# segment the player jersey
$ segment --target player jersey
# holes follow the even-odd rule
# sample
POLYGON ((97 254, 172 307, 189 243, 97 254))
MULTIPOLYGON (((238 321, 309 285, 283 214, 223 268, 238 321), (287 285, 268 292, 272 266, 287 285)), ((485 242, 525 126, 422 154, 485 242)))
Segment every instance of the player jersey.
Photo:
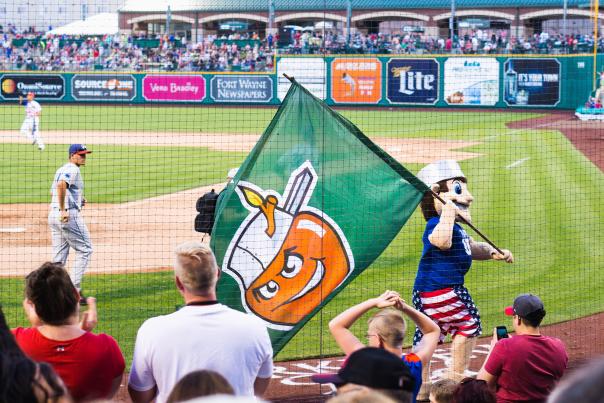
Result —
POLYGON ((23 103, 25 107, 26 117, 37 117, 37 115, 42 109, 40 105, 37 101, 33 100, 31 101, 24 101, 23 103))
POLYGON ((55 209, 59 209, 58 195, 57 190, 57 185, 59 181, 65 181, 67 184, 67 189, 65 199, 65 208, 70 209, 74 209, 81 210, 82 204, 84 186, 79 167, 73 163, 69 162, 58 169, 55 175, 51 188, 52 199, 51 204, 51 208, 55 209))
POLYGON ((431 244, 428 238, 438 223, 441 217, 433 217, 427 223, 423 238, 424 249, 419 264, 414 286, 414 290, 423 291, 433 291, 457 285, 463 285, 465 275, 471 267, 472 262, 472 258, 470 246, 470 239, 465 231, 459 224, 455 223, 453 227, 452 240, 452 244, 450 250, 442 250, 431 244))

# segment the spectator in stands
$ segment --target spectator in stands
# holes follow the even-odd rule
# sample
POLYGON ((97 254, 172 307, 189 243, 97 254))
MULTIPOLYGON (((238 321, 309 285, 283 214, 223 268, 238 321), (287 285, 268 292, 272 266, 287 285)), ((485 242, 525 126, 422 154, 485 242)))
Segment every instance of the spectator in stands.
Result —
POLYGON ((187 306, 172 314, 149 319, 139 329, 135 345, 129 384, 130 395, 135 402, 148 402, 157 396, 157 402, 164 403, 176 383, 185 375, 195 370, 206 369, 216 371, 227 379, 237 395, 262 395, 267 389, 272 373, 272 349, 267 330, 258 319, 227 307, 216 301, 216 285, 220 272, 212 251, 206 246, 198 242, 188 242, 179 246, 176 251, 175 274, 176 286, 187 306))
POLYGON ((515 299, 513 305, 505 309, 506 315, 513 317, 514 336, 498 340, 495 330, 491 343, 491 350, 483 366, 478 375, 478 379, 484 380, 493 388, 497 390, 497 402, 520 401, 528 400, 536 402, 543 402, 553 389, 556 383, 563 375, 567 365, 568 357, 564 344, 559 339, 545 336, 541 334, 540 325, 546 313, 543 303, 537 296, 530 294, 522 294, 515 299))
POLYGON ((68 274, 60 263, 47 262, 26 277, 24 308, 32 328, 17 328, 13 330, 17 343, 28 356, 36 361, 49 363, 60 376, 76 401, 111 398, 118 390, 125 366, 123 356, 115 340, 106 334, 95 335, 89 331, 96 325, 96 305, 94 297, 88 299, 89 308, 79 323, 79 294, 73 285, 68 274))
POLYGON ((394 291, 386 291, 381 296, 367 300, 346 310, 330 321, 329 328, 338 345, 347 356, 366 346, 349 330, 351 326, 365 313, 374 308, 381 309, 369 320, 367 334, 368 346, 383 349, 401 358, 403 363, 409 368, 415 380, 414 401, 421 386, 422 378, 422 367, 428 365, 439 340, 440 329, 430 318, 410 306, 394 291), (403 314, 410 318, 423 333, 424 338, 416 351, 408 354, 403 354, 402 346, 406 331, 406 324, 403 314))
POLYGON ((414 391, 416 387, 417 377, 400 357, 382 348, 366 347, 357 350, 350 354, 337 374, 321 374, 313 375, 311 379, 318 383, 333 383, 337 389, 337 395, 343 395, 354 391, 371 390, 380 392, 398 402, 409 403, 414 401, 414 391))
POLYGON ((190 373, 178 381, 172 390, 166 402, 171 403, 184 402, 199 397, 220 394, 234 395, 234 390, 225 378, 217 372, 206 370, 198 370, 190 373))
POLYGON ((456 389, 457 389, 458 383, 450 379, 442 379, 432 384, 430 388, 429 397, 429 403, 453 403, 453 395, 456 389))
POLYGON ((23 402, 36 402, 45 403, 49 401, 60 403, 73 402, 62 381, 48 364, 42 363, 38 364, 27 357, 20 349, 7 325, 4 314, 0 307, 0 402, 4 403, 23 402))
POLYGON ((582 368, 578 370, 561 382, 550 395, 547 401, 549 403, 578 403, 582 402, 599 403, 604 402, 604 357, 600 357, 582 368))
POLYGON ((497 403, 497 399, 494 392, 489 387, 485 380, 470 378, 465 378, 458 385, 453 394, 453 403, 497 403))

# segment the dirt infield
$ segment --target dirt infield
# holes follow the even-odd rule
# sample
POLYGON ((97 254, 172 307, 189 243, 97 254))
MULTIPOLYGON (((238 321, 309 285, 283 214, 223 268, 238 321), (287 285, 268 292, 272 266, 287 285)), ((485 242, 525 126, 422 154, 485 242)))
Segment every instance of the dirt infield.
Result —
MULTIPOLYGON (((118 204, 99 204, 91 203, 84 208, 82 213, 91 233, 94 251, 88 273, 106 273, 148 271, 166 267, 171 264, 174 247, 185 240, 200 239, 201 235, 193 230, 195 200, 211 188, 220 191, 225 183, 211 185, 133 202, 118 204)), ((6 204, 0 206, 0 276, 22 276, 32 269, 31 262, 46 261, 51 255, 51 242, 47 224, 48 204, 6 204)), ((256 143, 259 135, 200 133, 98 132, 56 132, 43 132, 47 144, 61 144, 74 143, 155 146, 184 146, 207 147, 214 150, 229 152, 249 152, 256 143)), ((377 143, 401 162, 412 162, 425 163, 444 158, 463 160, 476 157, 480 154, 456 150, 478 144, 474 142, 421 139, 406 139, 378 138, 377 143)), ((0 143, 28 143, 17 132, 0 132, 0 143)))
MULTIPOLYGON (((343 357, 328 357, 307 360, 276 362, 273 378, 266 397, 271 401, 280 402, 324 402, 334 390, 330 385, 319 386, 310 380, 311 376, 318 373, 336 373, 343 361, 343 357)), ((543 327, 543 333, 549 336, 557 337, 563 340, 569 354, 569 370, 567 374, 595 355, 604 354, 604 338, 600 337, 604 330, 604 312, 579 319, 543 327)), ((432 361, 432 379, 436 380, 441 378, 445 367, 450 359, 450 344, 445 344, 435 351, 432 361)), ((490 340, 489 336, 479 340, 473 352, 470 368, 468 375, 476 374, 487 356, 490 340)), ((127 380, 126 375, 115 400, 119 402, 129 402, 126 388, 127 380)))

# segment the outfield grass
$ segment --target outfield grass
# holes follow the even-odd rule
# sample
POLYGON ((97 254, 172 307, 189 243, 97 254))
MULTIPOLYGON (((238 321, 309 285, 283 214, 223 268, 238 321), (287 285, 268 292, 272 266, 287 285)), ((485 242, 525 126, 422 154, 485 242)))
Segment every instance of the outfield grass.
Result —
MULTIPOLYGON (((481 312, 486 330, 508 322, 501 312, 517 293, 531 291, 543 297, 548 312, 546 323, 558 322, 601 311, 604 306, 603 248, 604 236, 602 172, 594 166, 557 131, 511 130, 506 128, 505 122, 536 116, 528 113, 388 111, 348 111, 344 114, 371 136, 418 137, 480 141, 479 145, 464 149, 484 155, 461 163, 469 181, 469 187, 476 199, 472 211, 475 224, 502 247, 511 249, 516 257, 515 265, 492 262, 476 262, 467 277, 467 284, 481 312), (505 167, 524 159, 524 163, 510 169, 505 167)), ((88 165, 84 169, 88 198, 97 202, 121 202, 211 183, 222 179, 226 170, 243 159, 244 155, 213 152, 207 149, 179 147, 167 148, 112 146, 96 146, 88 165)), ((116 130, 171 130, 229 133, 260 133, 275 110, 225 108, 67 107, 45 106, 43 129, 116 130)), ((421 251, 421 235, 424 229, 423 217, 417 211, 404 229, 377 261, 342 292, 295 337, 277 358, 284 359, 339 353, 327 330, 327 322, 348 306, 379 294, 385 289, 397 289, 410 302, 412 285, 421 251)), ((121 275, 91 275, 86 278, 86 290, 99 299, 100 323, 98 330, 108 332, 117 338, 129 361, 137 328, 148 317, 173 311, 180 300, 173 286, 171 272, 121 275)), ((0 144, 0 168, 10 180, 0 180, 0 195, 2 203, 27 202, 46 202, 52 174, 65 158, 65 146, 52 146, 42 154, 27 145, 0 144)), ((12 326, 25 324, 21 311, 22 281, 17 279, 0 279, 0 298, 12 326)), ((20 124, 22 109, 3 107, 0 112, 6 119, 0 120, 0 129, 13 129, 20 124)), ((361 338, 366 331, 364 319, 354 329, 361 338)), ((406 164, 411 171, 417 172, 422 165, 406 164)))

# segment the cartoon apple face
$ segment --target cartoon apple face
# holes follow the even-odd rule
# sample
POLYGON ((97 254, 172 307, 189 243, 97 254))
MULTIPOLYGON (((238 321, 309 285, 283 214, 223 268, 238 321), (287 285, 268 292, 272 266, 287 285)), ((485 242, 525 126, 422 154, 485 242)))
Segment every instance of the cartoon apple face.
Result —
POLYGON ((295 218, 280 250, 264 272, 251 283, 245 294, 245 298, 249 308, 259 316, 272 323, 287 324, 295 324, 319 305, 348 275, 350 268, 350 263, 341 240, 332 226, 311 212, 300 212, 295 218))
MULTIPOLYGON (((441 191, 439 194, 445 201, 449 200, 453 201, 463 217, 469 222, 471 221, 470 207, 474 199, 472 195, 469 191, 466 182, 458 178, 446 180, 448 191, 446 192, 441 191)), ((442 211, 442 203, 435 198, 435 207, 438 214, 440 215, 442 211)))

